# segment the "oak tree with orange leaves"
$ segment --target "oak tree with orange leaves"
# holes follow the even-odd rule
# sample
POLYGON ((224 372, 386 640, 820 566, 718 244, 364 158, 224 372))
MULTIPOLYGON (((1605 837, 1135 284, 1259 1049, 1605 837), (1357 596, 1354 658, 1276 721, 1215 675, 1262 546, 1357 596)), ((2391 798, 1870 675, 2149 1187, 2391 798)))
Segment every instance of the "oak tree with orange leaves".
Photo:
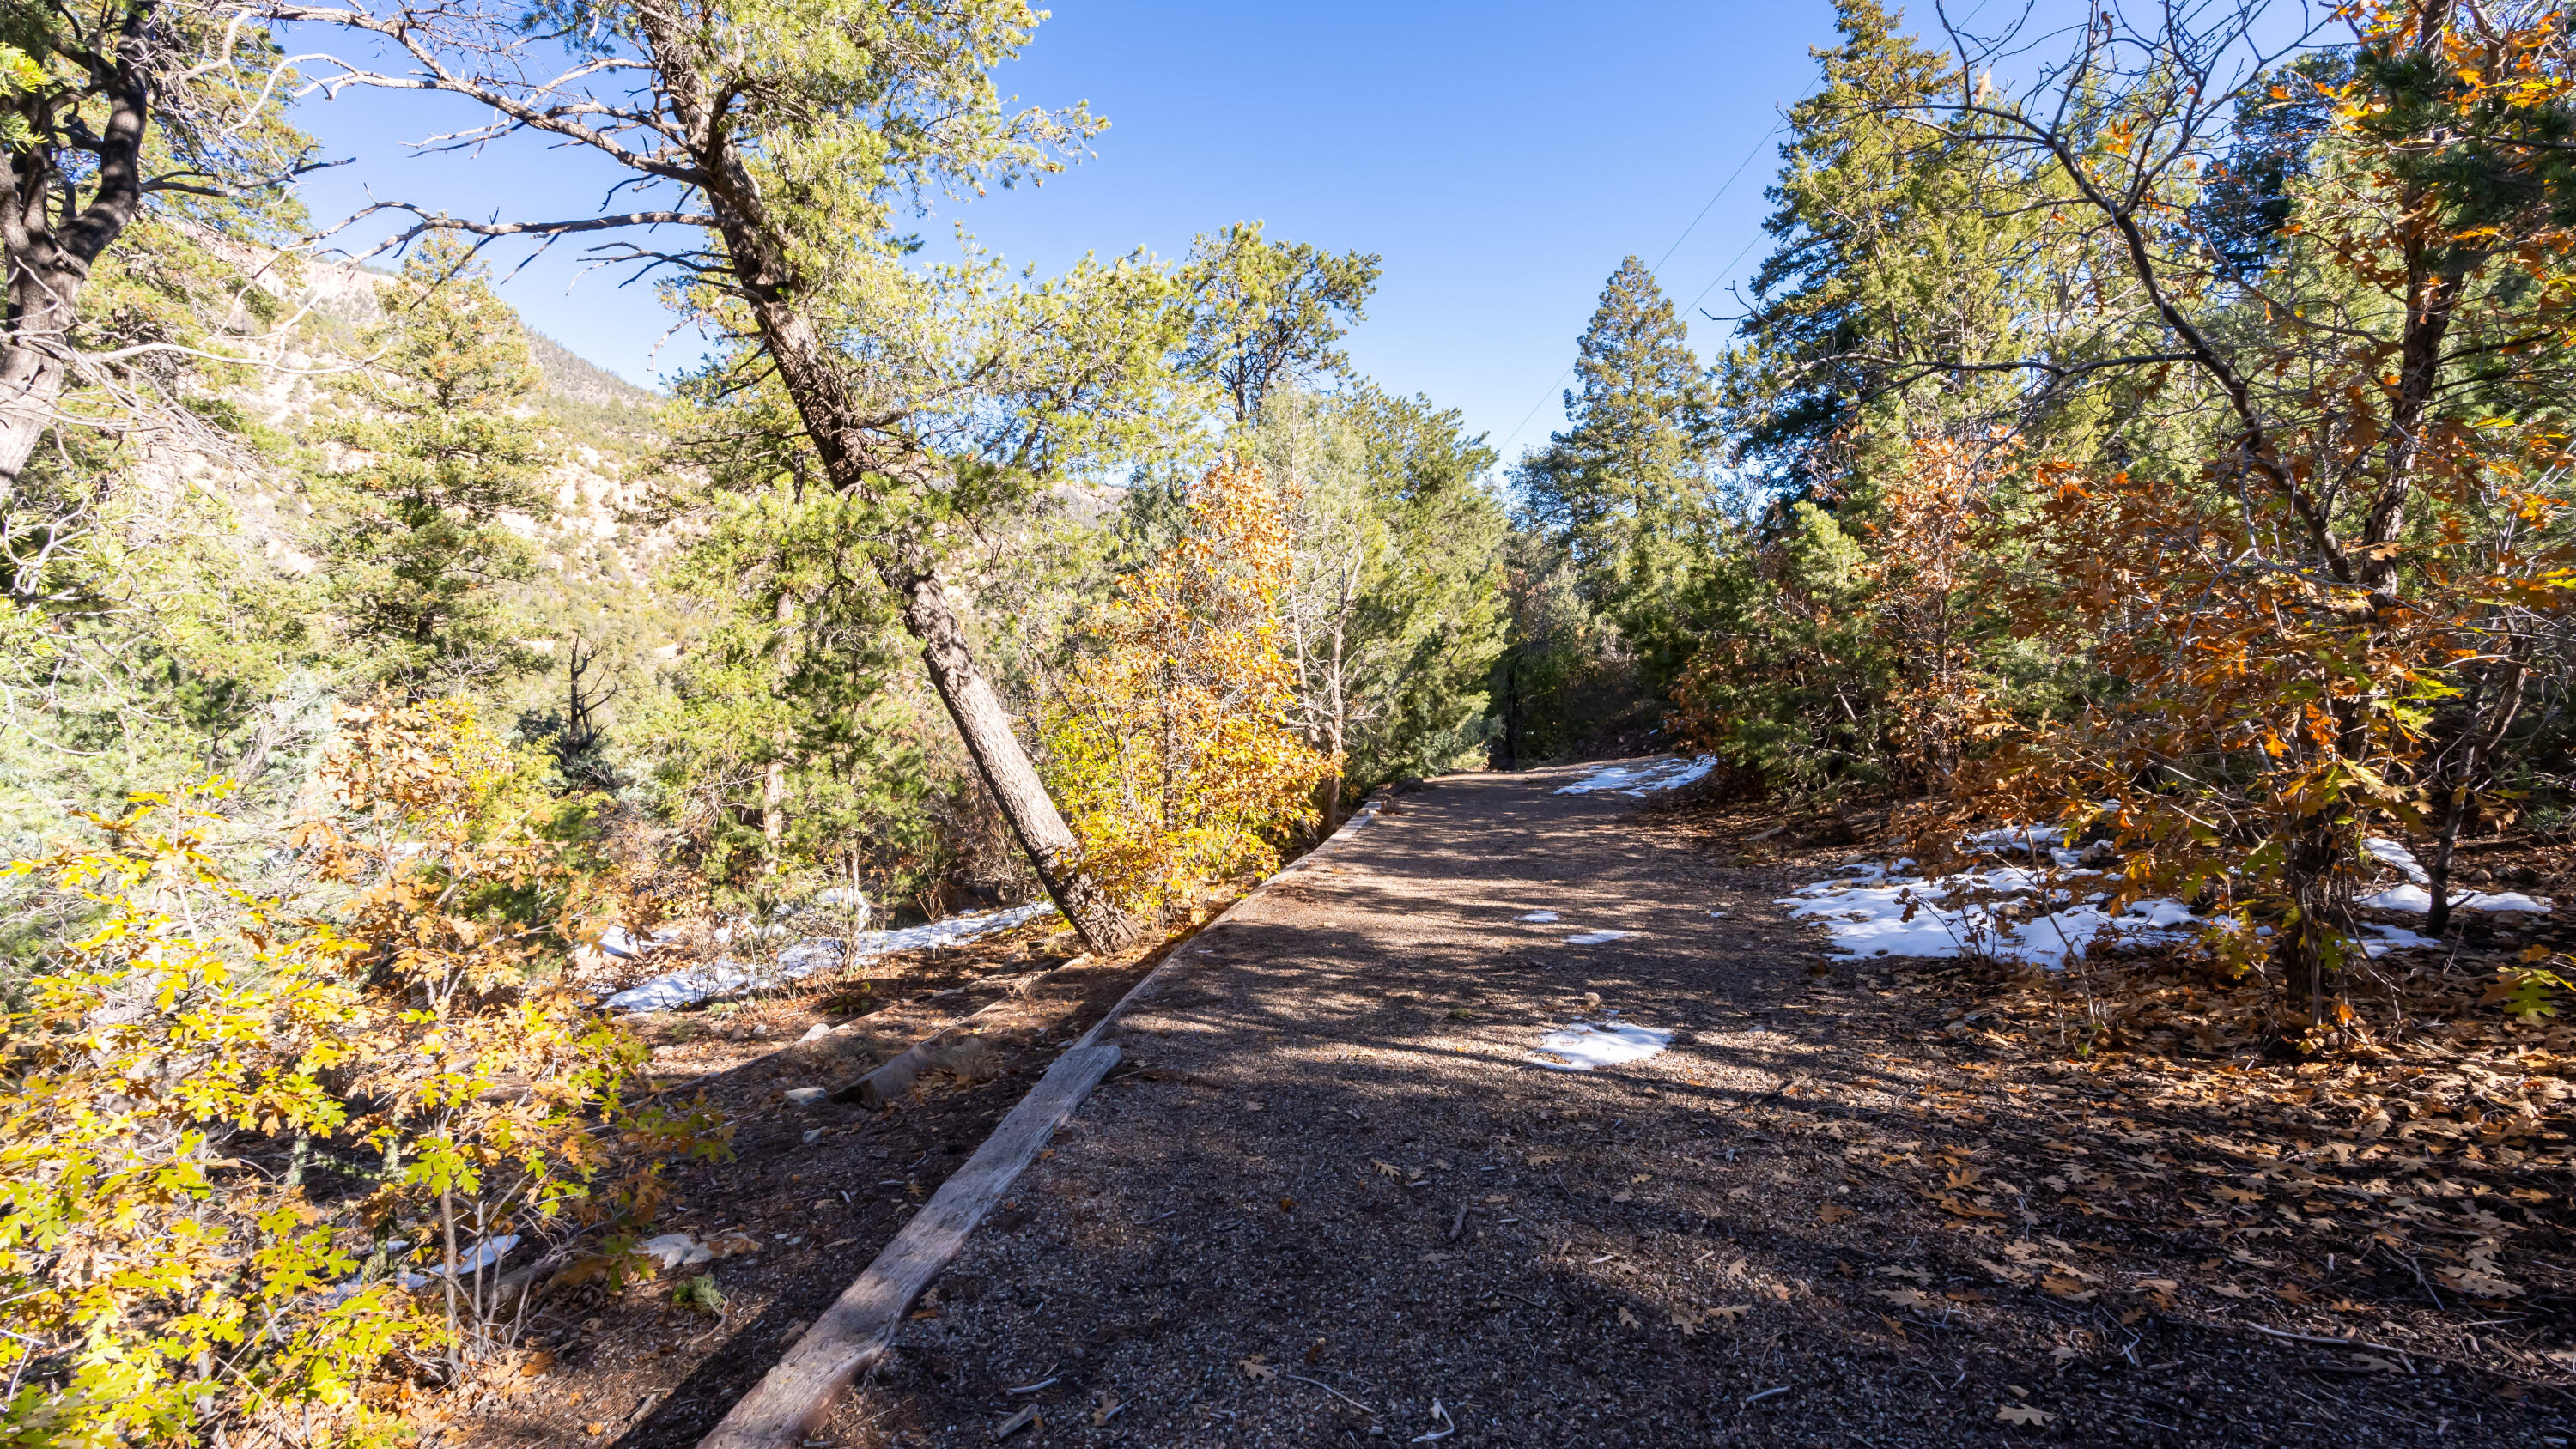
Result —
POLYGON ((1211 469, 1188 490, 1186 528, 1159 558, 1117 582, 1115 596, 1094 611, 1083 648, 1056 674, 1042 720, 1049 779, 1083 848, 1084 866, 1131 909, 1184 914, 1207 885, 1275 867, 1281 842, 1314 812, 1314 790, 1340 763, 1306 743, 1296 727, 1296 675, 1281 651, 1280 599, 1292 573, 1289 506, 1256 468, 1226 462, 1211 469))

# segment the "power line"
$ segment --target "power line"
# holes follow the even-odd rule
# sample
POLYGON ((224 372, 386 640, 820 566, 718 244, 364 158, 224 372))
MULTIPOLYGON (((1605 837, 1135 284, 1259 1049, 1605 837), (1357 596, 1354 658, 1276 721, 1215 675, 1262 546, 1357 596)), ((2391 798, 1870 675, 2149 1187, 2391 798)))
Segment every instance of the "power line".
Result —
MULTIPOLYGON (((1786 123, 1786 115, 1759 139, 1706 203, 1649 271, 1653 274, 1659 273, 1662 267, 1741 176, 1766 145, 1779 133, 1786 123)), ((1496 447, 1498 452, 1508 448, 1521 434, 1551 396, 1557 395, 1574 369, 1571 363, 1550 387, 1549 392, 1538 400, 1510 434, 1496 447)), ((1731 271, 1734 263, 1730 262, 1727 269, 1731 271)), ((1743 252, 1739 252, 1737 260, 1741 259, 1743 252)), ((1701 296, 1705 296, 1708 289, 1704 289, 1701 296)))
POLYGON ((1649 271, 1659 274, 1664 265, 1740 176, 1767 143, 1778 134, 1785 122, 1785 117, 1759 140, 1688 225, 1649 271))
POLYGON ((1758 233, 1723 267, 1715 278, 1685 307, 1685 311, 1696 310, 1700 302, 1719 285, 1728 279, 1737 264, 1763 239, 1758 233))

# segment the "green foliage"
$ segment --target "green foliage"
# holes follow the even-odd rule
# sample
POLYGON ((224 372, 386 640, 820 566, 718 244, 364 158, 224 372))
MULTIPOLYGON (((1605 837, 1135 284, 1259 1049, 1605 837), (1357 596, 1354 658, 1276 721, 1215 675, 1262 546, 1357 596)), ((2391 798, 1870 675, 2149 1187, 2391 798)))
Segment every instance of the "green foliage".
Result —
POLYGON ((1181 273, 1191 312, 1187 336, 1178 360, 1183 372, 1212 384, 1225 396, 1238 425, 1258 418, 1271 398, 1347 368, 1347 359, 1334 346, 1349 324, 1364 320, 1364 306, 1381 272, 1379 257, 1352 252, 1334 257, 1306 243, 1268 242, 1258 221, 1236 224, 1198 239, 1181 273))
POLYGON ((1343 761, 1343 787, 1355 795, 1391 778, 1432 774, 1480 747, 1488 731, 1486 677, 1501 646, 1502 622, 1497 555, 1505 527, 1502 507, 1480 483, 1494 456, 1480 439, 1463 434, 1459 414, 1362 384, 1336 394, 1274 393, 1256 424, 1239 435, 1245 455, 1288 495, 1294 568, 1282 601, 1283 651, 1297 673, 1300 726, 1312 746, 1343 761))
POLYGON ((1511 752, 1531 759, 1609 743, 1603 732, 1640 725, 1694 648, 1681 598, 1724 517, 1725 492, 1709 468, 1710 398, 1682 324, 1652 276, 1633 255, 1610 278, 1576 350, 1577 387, 1564 397, 1571 426, 1522 460, 1515 474, 1524 531, 1544 537, 1525 562, 1521 623, 1545 634, 1518 633, 1506 666, 1515 699, 1567 688, 1582 688, 1592 697, 1544 706, 1541 713, 1559 716, 1511 752), (1549 600, 1559 571, 1581 606, 1580 617, 1549 600), (1579 643, 1605 651, 1591 662, 1554 655, 1579 643))
POLYGON ((683 457, 724 453, 709 489, 691 507, 703 530, 662 578, 692 621, 688 643, 629 715, 621 748, 643 768, 662 816, 677 827, 695 869, 722 899, 775 901, 829 885, 863 885, 883 898, 912 896, 938 877, 943 862, 932 818, 940 768, 930 749, 938 734, 870 559, 885 521, 881 508, 825 490, 805 491, 790 471, 757 488, 753 470, 799 456, 785 440, 768 453, 729 429, 742 418, 713 415, 684 444, 683 457))
POLYGON ((682 1282, 673 1290, 673 1301, 676 1306, 692 1311, 712 1315, 721 1313, 726 1305, 726 1297, 711 1274, 700 1274, 682 1282))
POLYGON ((1950 141, 1927 105, 1958 85, 1948 57, 1898 31, 1896 17, 1873 0, 1839 0, 1836 21, 1844 43, 1816 53, 1823 83, 1792 110, 1766 229, 1777 244, 1751 280, 1754 306, 1716 373, 1727 429, 1742 465, 1784 494, 1868 498, 1875 454, 2010 395, 2019 378, 1957 368, 2011 359, 2021 342, 2015 322, 2018 280, 2005 265, 2028 225, 1994 217, 2004 178, 1986 147, 1950 141))
POLYGON ((1492 758, 1506 769, 1614 750, 1651 727, 1659 705, 1639 687, 1636 664, 1615 626, 1597 612, 1580 591, 1569 555, 1550 537, 1533 529, 1514 529, 1503 542, 1501 591, 1507 629, 1505 646, 1494 664, 1488 693, 1494 715, 1492 758))
POLYGON ((1568 555, 1578 588, 1594 608, 1650 634, 1664 598, 1677 583, 1692 532, 1706 517, 1714 496, 1703 455, 1711 421, 1700 366, 1669 301, 1639 260, 1631 255, 1610 278, 1576 350, 1577 389, 1565 394, 1571 426, 1521 464, 1518 483, 1532 526, 1547 530, 1568 555))
POLYGON ((1734 539, 1701 579, 1692 616, 1706 628, 1705 644, 1676 688, 1675 726, 1683 739, 1774 785, 1806 792, 1886 780, 1885 733, 1877 708, 1892 684, 1897 667, 1872 606, 1867 550, 1830 512, 1800 500, 1772 520, 1766 535, 1734 539))
POLYGON ((537 662, 519 641, 525 630, 503 587, 535 578, 535 553, 504 516, 542 517, 547 502, 533 480, 538 433, 517 411, 535 394, 539 382, 515 316, 490 290, 487 275, 462 243, 435 237, 415 250, 387 302, 387 321, 367 338, 375 360, 348 389, 358 414, 334 430, 333 440, 354 451, 346 465, 323 476, 340 493, 341 505, 326 542, 332 604, 364 677, 412 700, 507 680, 537 662))

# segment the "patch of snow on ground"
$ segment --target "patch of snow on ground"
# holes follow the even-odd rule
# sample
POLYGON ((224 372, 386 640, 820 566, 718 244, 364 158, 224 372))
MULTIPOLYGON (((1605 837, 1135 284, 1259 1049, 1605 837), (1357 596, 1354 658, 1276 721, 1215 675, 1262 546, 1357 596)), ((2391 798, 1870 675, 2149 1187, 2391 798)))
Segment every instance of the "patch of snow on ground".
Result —
POLYGON ((1560 919, 1558 913, 1548 910, 1537 910, 1514 918, 1517 922, 1552 923, 1560 919))
POLYGON ((1559 1071, 1585 1071, 1597 1066, 1619 1065, 1645 1060, 1663 1051, 1669 1043, 1673 1032, 1616 1022, 1592 1023, 1574 1020, 1561 1030, 1550 1032, 1541 1041, 1538 1050, 1564 1060, 1550 1060, 1535 1056, 1526 1059, 1532 1064, 1559 1071))
MULTIPOLYGON (((467 1254, 455 1269, 459 1275, 471 1274, 492 1267, 523 1241, 519 1235, 511 1234, 484 1241, 467 1254)), ((431 1264, 427 1274, 400 1270, 394 1275, 400 1286, 406 1289, 416 1289, 426 1286, 448 1272, 444 1261, 431 1264)))
POLYGON ((1715 756, 1702 756, 1695 759, 1669 758, 1606 766, 1552 793, 1579 795, 1608 790, 1638 796, 1648 792, 1674 789, 1705 777, 1715 767, 1715 756))
POLYGON ((2443 943, 2404 928, 2365 923, 2363 929, 2370 934, 2363 942, 2366 954, 2374 959, 2396 949, 2440 948, 2443 943))
POLYGON ((1822 920, 1845 961, 1880 956, 1957 957, 1972 947, 1996 958, 2062 968, 2070 958, 2081 958, 2097 941, 2148 942, 2181 937, 2179 927, 2193 919, 2181 902, 2159 899, 2136 901, 2116 917, 2088 901, 2022 921, 2002 908, 2031 904, 2031 893, 2043 888, 2040 874, 2013 866, 1932 879, 1891 875, 1885 866, 1852 866, 1856 879, 1819 882, 1779 901, 1796 917, 1822 920), (1978 892, 1999 894, 2003 899, 1946 905, 1940 903, 1978 892))
POLYGON ((2408 849, 2398 842, 2383 838, 2367 838, 2364 842, 2365 850, 2382 863, 2399 870, 2417 885, 2429 884, 2429 874, 2408 849))
POLYGON ((635 959, 664 944, 672 933, 666 931, 654 933, 648 937, 639 939, 621 927, 612 926, 601 934, 598 944, 605 953, 622 959, 635 959))
POLYGON ((1970 834, 1964 838, 1963 844, 1986 851, 2011 851, 2029 855, 2040 847, 2063 845, 2066 838, 2066 829, 2055 826, 2008 827, 1970 834))
MULTIPOLYGON (((2405 874, 2410 884, 2392 886, 2360 899, 2357 903, 2368 908, 2424 914, 2430 911, 2429 873, 2407 847, 2395 840, 2373 837, 2364 840, 2364 849, 2379 862, 2405 874)), ((2554 904, 2549 898, 2537 898, 2514 892, 2486 892, 2455 888, 2452 898, 2453 910, 2478 912, 2550 914, 2554 904)))
POLYGON ((1634 933, 1612 929, 1603 929, 1569 936, 1566 943, 1570 945, 1589 945, 1600 944, 1630 936, 1634 933))
MULTIPOLYGON (((2455 911, 2550 914, 2554 905, 2549 898, 2536 898, 2516 892, 2492 893, 2462 889, 2454 894, 2451 904, 2455 911)), ((2368 908, 2424 914, 2431 910, 2430 892, 2422 885, 2412 883, 2391 887, 2360 899, 2357 904, 2368 908)))
MULTIPOLYGON (((843 941, 813 937, 781 950, 774 965, 756 970, 729 959, 677 971, 612 995, 602 1005, 624 1013, 668 1010, 754 987, 800 978, 842 964, 843 941)), ((860 933, 852 964, 894 952, 955 944, 1020 924, 1056 910, 1050 902, 1039 902, 1007 909, 957 916, 916 926, 860 933)))

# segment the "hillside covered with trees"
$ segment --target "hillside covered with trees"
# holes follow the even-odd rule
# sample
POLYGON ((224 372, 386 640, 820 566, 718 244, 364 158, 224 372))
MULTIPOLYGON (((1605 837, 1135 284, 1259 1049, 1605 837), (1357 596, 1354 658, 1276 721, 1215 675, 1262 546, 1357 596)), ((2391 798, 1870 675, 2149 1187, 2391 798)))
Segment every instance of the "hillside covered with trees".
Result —
MULTIPOLYGON (((2380 1060, 2423 1008, 2373 946, 2405 937, 2456 1012, 2516 1051, 2576 989, 2555 939, 2487 953, 2500 888, 2555 882, 2575 824, 2576 17, 2561 7, 2389 0, 2336 12, 2145 10, 1972 33, 1854 0, 1784 126, 1759 272, 1699 333, 1633 255, 1602 284, 1552 437, 1510 458, 1454 408, 1351 363, 1383 264, 1217 216, 1185 255, 1092 257, 1047 276, 981 252, 924 260, 924 197, 961 201, 1080 163, 1105 122, 1009 99, 1009 67, 1043 16, 1005 0, 413 5, 130 0, 12 7, 0 28, 0 569, 0 953, 2 1438, 33 1444, 396 1442, 515 1344, 535 1288, 633 1271, 680 1165, 733 1151, 726 1119, 653 1075, 647 1043, 602 1000, 683 962, 775 974, 793 944, 1046 905, 1065 959, 1144 962, 1402 781, 1670 751, 1708 764, 1684 799, 1933 876, 2013 830, 2028 861, 2100 872, 2015 911, 2173 907, 2155 962, 2242 1006, 2247 1049, 2284 1061, 2380 1060), (300 109, 347 90, 464 104, 474 127, 436 143, 606 164, 620 184, 596 209, 455 217, 372 177, 375 232, 305 210, 296 181, 322 163, 300 109), (532 240, 581 247, 644 278, 706 349, 663 393, 636 387, 529 330, 496 289, 497 258, 532 240), (477 1253, 543 1238, 544 1274, 499 1290, 477 1253), (2400 859, 2422 905, 2379 906, 2400 859)), ((2108 980, 2060 1042, 2071 1057, 2133 1047, 2108 980)))

